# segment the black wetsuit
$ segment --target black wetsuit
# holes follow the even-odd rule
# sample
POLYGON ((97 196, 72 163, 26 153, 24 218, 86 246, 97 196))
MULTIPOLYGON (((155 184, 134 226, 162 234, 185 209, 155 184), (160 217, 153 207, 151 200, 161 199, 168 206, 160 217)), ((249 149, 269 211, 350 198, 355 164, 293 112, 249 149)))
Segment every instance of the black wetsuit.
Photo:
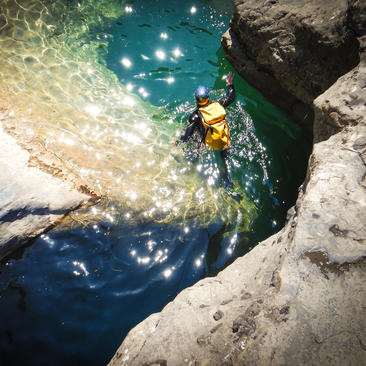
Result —
MULTIPOLYGON (((197 128, 200 133, 203 142, 205 135, 205 129, 201 121, 198 111, 199 105, 191 114, 189 118, 189 124, 183 136, 176 142, 185 142, 189 140, 197 128)), ((221 105, 225 108, 231 104, 235 99, 235 89, 233 85, 229 85, 227 91, 225 98, 218 101, 221 105)))

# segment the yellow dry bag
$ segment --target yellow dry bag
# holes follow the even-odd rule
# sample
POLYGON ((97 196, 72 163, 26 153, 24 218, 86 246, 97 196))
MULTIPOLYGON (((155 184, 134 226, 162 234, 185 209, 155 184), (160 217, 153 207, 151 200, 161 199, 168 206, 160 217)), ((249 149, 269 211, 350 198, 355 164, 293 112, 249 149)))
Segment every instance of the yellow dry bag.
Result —
POLYGON ((229 146, 230 140, 229 128, 228 124, 225 119, 226 115, 226 112, 224 108, 221 104, 217 102, 213 102, 203 107, 199 108, 202 123, 205 129, 205 143, 214 150, 220 150, 224 148, 229 146))

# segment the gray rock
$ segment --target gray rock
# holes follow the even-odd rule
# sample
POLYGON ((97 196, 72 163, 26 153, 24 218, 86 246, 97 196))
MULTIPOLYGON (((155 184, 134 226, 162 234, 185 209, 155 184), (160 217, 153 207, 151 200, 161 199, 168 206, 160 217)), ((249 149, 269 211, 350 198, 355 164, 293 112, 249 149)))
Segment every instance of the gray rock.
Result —
POLYGON ((340 78, 324 93, 317 98, 314 102, 315 119, 314 128, 314 141, 321 141, 342 130, 347 127, 354 125, 365 125, 366 78, 366 60, 362 58, 360 64, 352 70, 340 78))
POLYGON ((13 251, 53 226, 58 221, 69 212, 89 201, 90 197, 73 189, 64 182, 34 167, 28 167, 29 153, 20 147, 15 140, 0 127, 0 148, 1 152, 0 169, 0 260, 13 251))
POLYGON ((363 0, 352 0, 348 2, 350 3, 349 11, 349 17, 350 25, 352 29, 356 34, 356 35, 360 37, 366 34, 366 2, 363 0))
POLYGON ((274 103, 286 111, 298 122, 311 128, 313 118, 312 109, 312 101, 326 90, 341 76, 356 66, 359 61, 359 43, 356 37, 364 31, 364 16, 359 16, 359 10, 365 6, 363 1, 332 0, 322 1, 313 0, 304 2, 297 0, 265 1, 248 0, 237 5, 229 30, 224 34, 222 41, 227 57, 241 75, 274 103), (353 30, 357 28, 358 34, 353 30))
POLYGON ((215 278, 204 279, 194 286, 183 291, 158 314, 153 314, 131 331, 111 361, 109 365, 150 365, 162 360, 169 366, 188 365, 326 365, 362 365, 365 357, 366 333, 365 301, 366 297, 366 226, 365 163, 361 154, 366 138, 366 127, 356 126, 315 145, 310 161, 308 175, 293 213, 284 229, 260 244, 244 257, 238 259, 215 278))

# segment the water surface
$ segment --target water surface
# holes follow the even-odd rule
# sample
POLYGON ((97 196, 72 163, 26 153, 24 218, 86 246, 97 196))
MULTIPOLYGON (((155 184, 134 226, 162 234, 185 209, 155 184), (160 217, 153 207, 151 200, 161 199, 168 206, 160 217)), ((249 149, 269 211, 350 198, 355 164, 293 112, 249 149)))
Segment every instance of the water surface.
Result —
POLYGON ((6 365, 105 365, 131 328, 150 314, 160 310, 181 290, 208 275, 213 275, 258 243, 281 228, 288 208, 294 204, 298 187, 303 180, 310 141, 291 120, 236 75, 237 99, 227 110, 233 139, 230 160, 234 182, 243 196, 241 203, 234 200, 219 185, 214 157, 210 151, 200 151, 194 143, 182 148, 174 148, 170 143, 184 131, 189 114, 194 108, 193 91, 199 83, 213 89, 212 98, 221 98, 225 93, 225 76, 232 68, 225 60, 219 39, 229 25, 231 7, 220 2, 199 0, 190 2, 157 0, 153 1, 9 1, 0 4, 0 75, 1 112, 16 129, 23 132, 29 143, 43 148, 60 158, 64 171, 83 181, 103 198, 99 205, 73 215, 57 228, 35 240, 28 246, 3 262, 0 267, 0 363, 6 365))

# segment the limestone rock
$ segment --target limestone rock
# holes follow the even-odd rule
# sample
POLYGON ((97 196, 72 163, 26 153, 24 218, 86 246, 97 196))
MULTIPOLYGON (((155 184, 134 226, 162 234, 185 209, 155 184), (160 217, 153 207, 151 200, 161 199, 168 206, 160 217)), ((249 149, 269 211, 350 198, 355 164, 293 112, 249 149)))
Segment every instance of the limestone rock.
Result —
POLYGON ((51 227, 70 211, 87 202, 90 197, 73 189, 60 180, 34 167, 28 166, 29 154, 26 150, 22 149, 13 138, 3 131, 0 126, 0 148, 1 152, 0 167, 0 260, 22 245, 51 227))
POLYGON ((309 1, 289 0, 267 1, 246 0, 242 2, 236 2, 236 9, 229 29, 221 39, 228 58, 243 78, 260 90, 264 95, 291 115, 300 123, 311 126, 313 118, 311 105, 313 100, 327 89, 341 76, 357 65, 359 61, 359 43, 357 38, 364 30, 364 16, 360 16, 358 10, 364 7, 364 1, 331 0, 321 1, 313 0, 309 1), (353 30, 358 29, 358 34, 353 30))
POLYGON ((350 3, 349 12, 349 16, 350 24, 353 30, 356 34, 356 35, 360 37, 366 34, 366 2, 363 0, 353 0, 348 3, 350 3))
POLYGON ((364 361, 366 346, 366 322, 365 311, 366 289, 364 285, 366 278, 366 205, 365 158, 366 126, 356 126, 315 145, 310 161, 308 178, 301 190, 301 194, 285 228, 280 232, 261 243, 249 253, 236 261, 216 277, 204 279, 194 286, 183 291, 158 314, 153 314, 131 331, 111 361, 109 366, 124 365, 136 366, 147 365, 208 365, 212 366, 235 365, 361 365, 364 361))
POLYGON ((366 125, 365 116, 366 108, 365 104, 366 98, 366 60, 362 59, 359 65, 349 72, 337 80, 337 82, 333 85, 324 93, 317 98, 314 102, 315 119, 314 130, 314 141, 320 141, 326 139, 345 128, 357 124, 366 125))

